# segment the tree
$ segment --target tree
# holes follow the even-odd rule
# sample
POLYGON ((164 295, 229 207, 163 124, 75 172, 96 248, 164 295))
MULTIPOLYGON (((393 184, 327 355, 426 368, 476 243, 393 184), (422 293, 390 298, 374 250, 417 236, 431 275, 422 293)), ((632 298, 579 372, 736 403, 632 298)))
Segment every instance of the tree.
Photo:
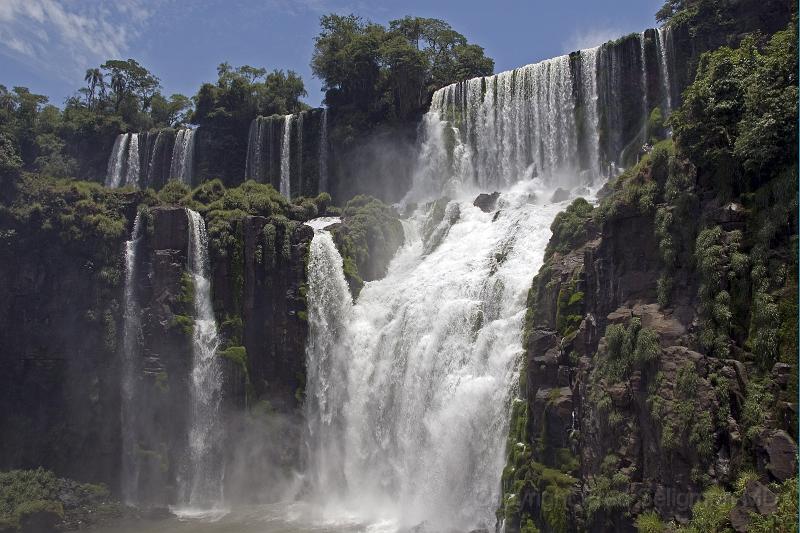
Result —
POLYGON ((486 57, 481 47, 467 42, 466 38, 441 19, 410 17, 391 21, 388 28, 372 23, 354 15, 330 15, 320 18, 321 31, 315 40, 315 48, 311 64, 313 73, 322 80, 328 107, 346 109, 355 121, 361 120, 353 112, 365 115, 372 120, 407 120, 421 111, 434 91, 448 84, 473 77, 493 74, 494 62, 486 57))
POLYGON ((99 67, 110 76, 111 88, 114 93, 115 112, 119 110, 125 98, 131 96, 137 98, 140 111, 147 111, 150 106, 151 100, 160 88, 160 80, 132 58, 127 60, 109 60, 99 67))
POLYGON ((90 68, 92 69, 87 69, 84 80, 87 82, 89 93, 88 106, 92 107, 94 100, 96 89, 99 85, 101 97, 105 95, 105 80, 102 73, 99 68, 90 68))
POLYGON ((159 92, 154 95, 151 102, 151 116, 155 126, 173 126, 179 123, 188 122, 192 106, 192 100, 184 95, 180 94, 173 94, 167 99, 159 92))

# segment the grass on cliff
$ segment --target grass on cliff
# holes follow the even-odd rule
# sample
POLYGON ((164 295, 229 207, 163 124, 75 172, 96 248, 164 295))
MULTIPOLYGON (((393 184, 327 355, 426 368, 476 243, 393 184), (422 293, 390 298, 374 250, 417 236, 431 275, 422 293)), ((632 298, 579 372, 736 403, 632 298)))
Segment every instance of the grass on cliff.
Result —
POLYGON ((331 232, 335 243, 343 259, 345 276, 354 298, 357 297, 364 283, 385 274, 385 269, 391 259, 404 240, 403 228, 395 209, 375 198, 364 195, 359 195, 348 201, 341 212, 342 224, 332 227, 331 232))
POLYGON ((0 527, 6 525, 13 531, 33 515, 48 515, 50 520, 68 529, 74 529, 121 516, 122 506, 112 498, 108 490, 104 485, 84 484, 57 477, 53 472, 40 468, 35 470, 16 470, 0 473, 0 527))

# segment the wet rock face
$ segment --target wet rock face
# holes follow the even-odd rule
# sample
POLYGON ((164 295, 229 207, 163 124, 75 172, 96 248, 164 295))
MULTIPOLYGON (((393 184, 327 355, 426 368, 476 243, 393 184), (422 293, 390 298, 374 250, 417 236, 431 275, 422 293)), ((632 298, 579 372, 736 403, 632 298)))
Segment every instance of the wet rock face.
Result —
POLYGON ((474 201, 473 205, 479 208, 485 212, 492 212, 495 210, 498 198, 499 198, 500 194, 499 192, 494 192, 490 194, 484 193, 479 194, 474 201))
MULTIPOLYGON (((530 463, 537 472, 531 485, 523 484, 519 495, 522 516, 530 516, 539 528, 546 531, 554 518, 542 501, 567 489, 570 495, 566 508, 567 530, 636 530, 633 521, 637 513, 654 509, 664 521, 686 522, 691 516, 692 505, 709 485, 731 486, 746 463, 748 452, 741 415, 752 370, 739 360, 714 358, 699 352, 694 339, 697 288, 685 287, 676 291, 677 307, 663 310, 656 301, 656 286, 660 270, 652 219, 635 213, 620 212, 587 238, 587 243, 565 254, 555 252, 535 277, 529 298, 525 340, 526 364, 527 441, 531 448, 530 463), (553 472, 574 478, 568 490, 553 472)), ((778 421, 764 421, 767 428, 756 437, 757 470, 763 480, 782 481, 797 474, 796 444, 778 421)), ((757 483, 747 490, 730 518, 739 531, 744 531, 751 512, 768 513, 770 490, 757 483)), ((786 387, 788 369, 778 363, 772 371, 774 387, 786 387)), ((726 215, 732 224, 737 218, 726 215)))

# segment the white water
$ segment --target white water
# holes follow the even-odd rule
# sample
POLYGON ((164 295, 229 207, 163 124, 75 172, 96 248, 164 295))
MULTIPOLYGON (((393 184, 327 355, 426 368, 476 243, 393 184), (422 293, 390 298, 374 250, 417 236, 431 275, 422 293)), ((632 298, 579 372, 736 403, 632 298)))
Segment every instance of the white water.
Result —
POLYGON ((648 139, 647 127, 649 110, 648 97, 648 86, 646 54, 646 32, 642 31, 639 35, 640 53, 641 86, 642 115, 644 122, 642 129, 642 136, 641 143, 644 144, 648 139))
POLYGON ((140 170, 139 147, 138 149, 140 134, 135 133, 130 135, 130 139, 128 147, 127 166, 125 181, 125 185, 131 185, 135 187, 139 187, 140 170))
POLYGON ((342 261, 328 232, 317 229, 311 247, 308 296, 310 335, 307 348, 307 418, 309 426, 309 474, 314 498, 331 520, 355 516, 366 522, 401 528, 425 523, 435 530, 494 527, 508 420, 508 409, 522 352, 521 331, 526 294, 541 263, 553 216, 566 204, 539 205, 530 201, 532 192, 546 198, 550 191, 535 190, 539 180, 516 186, 499 198, 500 216, 482 212, 468 201, 458 202, 460 217, 428 255, 421 235, 426 215, 420 212, 404 224, 407 242, 397 254, 385 279, 367 283, 354 306, 342 273, 342 261))
POLYGON ((280 161, 280 179, 279 192, 288 199, 291 198, 291 187, 290 183, 291 173, 291 132, 293 119, 293 115, 286 115, 284 120, 283 137, 281 148, 280 161))
POLYGON ((600 157, 599 112, 598 108, 599 102, 597 72, 598 55, 600 47, 580 51, 581 63, 581 88, 583 92, 584 112, 584 119, 583 130, 586 136, 584 147, 589 162, 588 175, 584 181, 589 183, 596 177, 602 175, 602 163, 600 157))
POLYGON ((298 195, 303 195, 303 132, 304 112, 297 113, 297 150, 296 159, 297 165, 296 174, 298 177, 298 195))
POLYGON ((193 161, 194 157, 194 141, 196 129, 190 128, 183 128, 177 132, 173 148, 169 178, 174 179, 191 186, 192 182, 193 161))
POLYGON ((319 192, 328 192, 328 155, 329 151, 328 142, 328 109, 324 108, 322 113, 320 133, 319 156, 319 161, 318 165, 319 173, 319 184, 318 186, 319 192))
POLYGON ((136 454, 137 438, 135 423, 136 357, 141 326, 140 319, 140 311, 136 297, 136 266, 138 245, 141 238, 141 217, 138 211, 134 221, 130 240, 125 242, 124 322, 122 356, 122 370, 121 383, 122 387, 121 402, 122 450, 122 460, 121 483, 123 504, 132 505, 138 501, 138 480, 139 472, 136 454))
POLYGON ((122 183, 127 147, 130 138, 130 134, 119 134, 116 138, 109 159, 105 184, 106 187, 119 187, 122 183))
POLYGON ((666 104, 666 116, 670 113, 672 109, 671 86, 669 72, 669 56, 668 58, 670 43, 671 33, 668 27, 660 27, 657 31, 659 57, 660 61, 660 70, 662 79, 662 83, 666 104))
POLYGON ((563 56, 484 78, 476 78, 442 88, 434 93, 430 112, 425 115, 421 129, 422 140, 412 190, 405 198, 406 202, 430 199, 443 194, 452 196, 467 192, 503 190, 518 182, 540 177, 544 183, 569 187, 592 183, 600 176, 599 151, 599 125, 597 73, 597 49, 580 51, 582 75, 577 82, 589 108, 583 115, 583 125, 578 125, 575 111, 577 103, 573 91, 573 78, 569 56, 563 56), (586 133, 585 147, 579 146, 578 131, 581 126, 586 133), (581 155, 587 151, 588 168, 580 168, 581 155))
POLYGON ((217 356, 219 341, 213 308, 209 275, 208 242, 205 224, 199 213, 187 209, 190 225, 188 267, 194 286, 194 325, 192 339, 192 369, 190 383, 190 416, 188 464, 186 476, 180 480, 183 503, 187 504, 189 509, 206 509, 218 507, 223 502, 222 485, 223 476, 220 445, 221 439, 220 407, 222 379, 221 369, 217 356))

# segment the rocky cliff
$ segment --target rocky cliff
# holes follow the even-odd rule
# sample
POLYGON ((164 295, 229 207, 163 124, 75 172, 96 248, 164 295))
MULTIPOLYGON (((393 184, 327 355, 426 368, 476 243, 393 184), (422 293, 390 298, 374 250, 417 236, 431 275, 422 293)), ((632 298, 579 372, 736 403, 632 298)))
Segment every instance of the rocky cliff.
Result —
MULTIPOLYGON (((1 355, 0 469, 44 467, 75 479, 106 483, 115 493, 120 485, 124 434, 133 435, 134 500, 149 507, 174 502, 186 457, 195 293, 188 267, 189 229, 188 206, 202 213, 208 229, 213 304, 221 343, 216 354, 222 364, 224 436, 221 446, 226 467, 238 484, 226 487, 226 494, 244 501, 267 497, 264 480, 287 481, 301 465, 303 432, 302 409, 305 391, 305 342, 308 332, 305 297, 307 256, 313 230, 302 222, 319 215, 339 213, 327 195, 290 204, 270 187, 252 182, 230 190, 214 180, 192 191, 175 182, 156 195, 151 192, 123 192, 81 182, 57 182, 31 175, 22 178, 12 202, 2 208, 2 260, 0 269, 4 350, 1 355), (132 238, 137 211, 141 226, 135 246, 131 297, 138 323, 130 350, 133 355, 131 384, 125 384, 125 241, 132 238), (128 427, 122 428, 122 390, 130 386, 135 403, 128 427)), ((402 240, 402 230, 388 243, 366 240, 361 214, 378 208, 383 219, 369 218, 376 231, 399 222, 383 204, 366 198, 362 206, 350 205, 339 227, 359 248, 367 279, 381 275, 402 240), (369 248, 380 245, 367 262, 369 248)))
POLYGON ((509 531, 634 531, 662 531, 669 524, 688 524, 715 490, 729 498, 714 510, 741 532, 751 520, 749 512, 773 514, 782 491, 790 491, 797 474, 796 351, 796 282, 796 264, 788 253, 798 233, 791 200, 779 211, 782 220, 769 243, 774 267, 778 268, 760 290, 758 240, 751 232, 759 230, 759 206, 721 202, 717 194, 698 183, 695 168, 678 158, 663 144, 615 183, 609 196, 596 208, 579 199, 556 219, 546 261, 530 288, 525 329, 525 358, 519 398, 514 404, 508 444, 508 462, 503 476, 504 500, 498 515, 509 531), (775 306, 767 323, 760 323, 757 298, 789 299, 775 306), (729 327, 708 339, 711 322, 725 320, 729 327), (771 353, 758 340, 760 334, 773 335, 771 353), (658 523, 662 529, 645 529, 647 523, 658 523))

